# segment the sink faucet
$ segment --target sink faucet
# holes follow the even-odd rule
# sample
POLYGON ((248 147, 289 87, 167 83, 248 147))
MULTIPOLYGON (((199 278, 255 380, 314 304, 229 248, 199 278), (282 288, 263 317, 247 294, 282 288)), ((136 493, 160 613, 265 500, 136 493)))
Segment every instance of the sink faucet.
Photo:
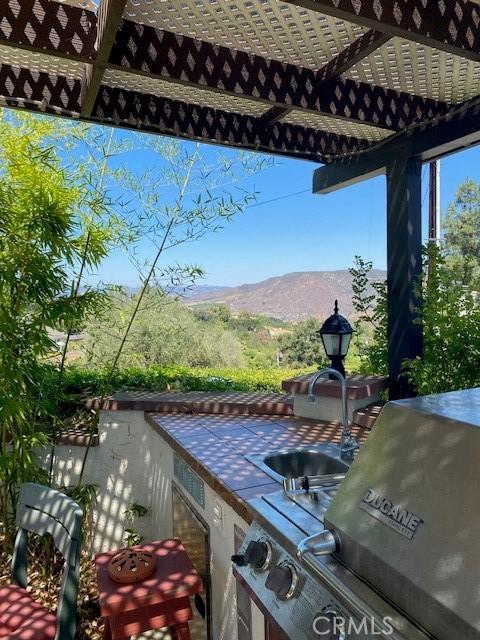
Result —
POLYGON ((334 376, 341 384, 341 391, 342 413, 343 425, 340 449, 340 457, 345 460, 351 461, 355 452, 359 447, 357 440, 352 436, 349 424, 347 404, 347 386, 345 377, 335 369, 331 368, 325 368, 315 373, 310 379, 308 389, 308 402, 315 402, 314 388, 316 383, 319 378, 327 375, 334 376))

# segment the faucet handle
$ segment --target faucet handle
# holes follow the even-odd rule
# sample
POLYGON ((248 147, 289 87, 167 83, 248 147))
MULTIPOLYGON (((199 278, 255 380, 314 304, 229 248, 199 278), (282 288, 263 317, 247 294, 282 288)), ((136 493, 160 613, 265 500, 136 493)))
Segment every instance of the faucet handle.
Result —
POLYGON ((354 452, 360 448, 359 442, 351 434, 347 434, 342 440, 341 445, 341 457, 353 459, 354 452))

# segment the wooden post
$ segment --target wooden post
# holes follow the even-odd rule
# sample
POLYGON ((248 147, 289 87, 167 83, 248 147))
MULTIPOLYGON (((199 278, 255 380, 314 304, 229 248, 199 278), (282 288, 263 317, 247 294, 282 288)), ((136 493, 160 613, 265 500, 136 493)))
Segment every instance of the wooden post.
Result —
POLYGON ((429 164, 429 230, 428 239, 429 243, 435 243, 439 242, 440 236, 440 161, 436 160, 429 164))
POLYGON ((418 302, 415 290, 422 269, 421 250, 421 162, 399 155, 387 167, 387 277, 388 295, 387 299, 388 317, 388 364, 390 380, 390 400, 414 395, 405 378, 401 375, 402 363, 405 358, 412 358, 422 354, 422 327, 415 323, 415 312, 418 302))

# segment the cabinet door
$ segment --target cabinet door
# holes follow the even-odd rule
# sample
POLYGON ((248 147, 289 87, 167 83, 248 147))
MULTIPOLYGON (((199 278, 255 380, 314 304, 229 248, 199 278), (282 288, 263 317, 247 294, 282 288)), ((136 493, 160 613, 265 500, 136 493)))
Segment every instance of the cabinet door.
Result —
POLYGON ((208 640, 210 636, 210 555, 209 532, 208 528, 175 485, 172 485, 173 524, 173 536, 181 540, 193 565, 203 580, 205 601, 199 593, 195 595, 193 608, 197 610, 199 616, 195 615, 194 619, 190 622, 191 633, 195 640, 208 640))
POLYGON ((265 639, 268 640, 289 640, 289 639, 280 628, 271 622, 266 622, 265 639))

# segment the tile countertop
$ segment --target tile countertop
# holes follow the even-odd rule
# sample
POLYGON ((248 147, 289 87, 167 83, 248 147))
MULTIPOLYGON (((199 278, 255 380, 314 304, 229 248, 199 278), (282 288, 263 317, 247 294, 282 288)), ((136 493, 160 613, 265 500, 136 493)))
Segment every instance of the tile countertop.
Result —
MULTIPOLYGON (((246 500, 279 490, 280 485, 244 458, 248 454, 267 452, 282 448, 324 443, 340 443, 341 425, 299 418, 278 416, 243 416, 198 414, 193 415, 146 413, 146 420, 208 485, 248 523, 252 520, 246 500)), ((352 430, 353 435, 363 443, 370 430, 354 426, 352 430)))
POLYGON ((293 397, 284 394, 257 392, 181 392, 177 391, 163 392, 136 392, 132 391, 118 393, 102 400, 95 398, 88 399, 86 403, 87 408, 96 410, 100 409, 112 411, 119 410, 142 410, 148 412, 155 412, 234 415, 293 415, 293 397))
MULTIPOLYGON (((388 377, 379 376, 348 375, 346 380, 348 400, 357 400, 377 396, 388 389, 388 377)), ((282 381, 282 389, 287 393, 305 395, 308 393, 310 380, 318 372, 314 372, 282 381)), ((325 377, 321 377, 315 383, 313 391, 313 395, 326 397, 341 398, 341 383, 336 380, 331 380, 325 377)))

